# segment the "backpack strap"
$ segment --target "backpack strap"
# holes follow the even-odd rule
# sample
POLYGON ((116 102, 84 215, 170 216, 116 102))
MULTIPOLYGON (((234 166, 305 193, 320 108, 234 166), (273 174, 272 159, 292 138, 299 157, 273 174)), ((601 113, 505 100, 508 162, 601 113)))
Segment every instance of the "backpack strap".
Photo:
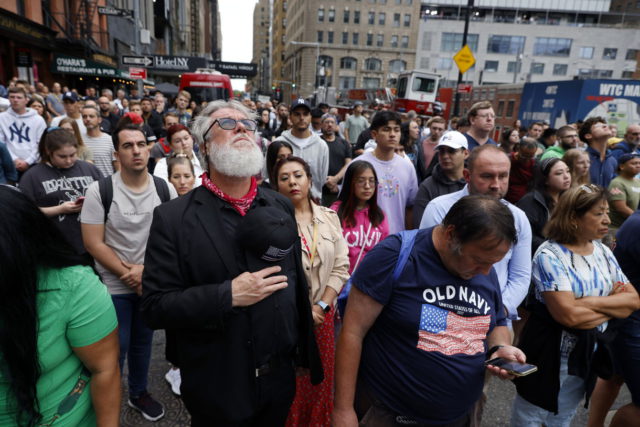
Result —
POLYGON ((106 224, 108 217, 109 212, 113 197, 113 187, 112 176, 108 176, 103 178, 98 181, 99 191, 103 207, 104 213, 104 224, 106 224))
POLYGON ((413 230, 408 230, 402 231, 398 233, 401 239, 401 246, 398 259, 395 267, 393 273, 393 280, 396 281, 400 276, 406 265, 408 258, 412 251, 418 231, 418 228, 413 230))
POLYGON ((156 191, 162 203, 164 203, 170 200, 170 191, 167 183, 165 180, 154 175, 152 175, 156 189, 156 191))

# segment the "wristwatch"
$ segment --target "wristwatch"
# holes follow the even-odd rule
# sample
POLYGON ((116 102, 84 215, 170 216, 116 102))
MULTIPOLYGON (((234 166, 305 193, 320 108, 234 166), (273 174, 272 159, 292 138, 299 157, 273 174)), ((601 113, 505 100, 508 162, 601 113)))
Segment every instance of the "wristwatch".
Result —
POLYGON ((316 305, 320 306, 324 313, 326 313, 330 311, 331 310, 331 306, 323 301, 321 300, 317 302, 316 305))

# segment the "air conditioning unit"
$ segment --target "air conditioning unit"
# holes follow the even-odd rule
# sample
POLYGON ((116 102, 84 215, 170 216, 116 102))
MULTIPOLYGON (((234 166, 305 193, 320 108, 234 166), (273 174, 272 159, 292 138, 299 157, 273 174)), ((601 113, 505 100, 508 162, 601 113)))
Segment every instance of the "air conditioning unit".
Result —
POLYGON ((151 34, 149 30, 145 29, 141 29, 140 32, 140 43, 143 44, 150 44, 151 40, 151 34))

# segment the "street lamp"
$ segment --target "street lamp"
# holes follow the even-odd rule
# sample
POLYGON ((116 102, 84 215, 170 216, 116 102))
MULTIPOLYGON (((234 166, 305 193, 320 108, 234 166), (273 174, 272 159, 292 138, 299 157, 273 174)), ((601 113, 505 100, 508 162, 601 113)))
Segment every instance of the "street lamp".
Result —
MULTIPOLYGON (((316 42, 306 42, 290 41, 289 43, 293 45, 296 45, 306 47, 315 47, 316 49, 316 64, 314 74, 314 79, 317 80, 317 76, 319 63, 320 49, 320 43, 316 42)), ((295 83, 295 68, 294 70, 294 74, 293 79, 295 83)), ((295 64, 295 54, 294 56, 294 66, 295 64)), ((315 80, 314 82, 314 87, 315 85, 315 80)))

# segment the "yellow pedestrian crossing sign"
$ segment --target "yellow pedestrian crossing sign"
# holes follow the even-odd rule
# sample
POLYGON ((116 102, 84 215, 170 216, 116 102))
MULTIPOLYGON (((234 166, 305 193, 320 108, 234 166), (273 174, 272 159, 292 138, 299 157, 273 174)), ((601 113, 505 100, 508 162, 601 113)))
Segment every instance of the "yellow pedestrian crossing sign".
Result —
POLYGON ((453 58, 461 73, 463 74, 471 68, 475 63, 475 59, 471 50, 468 44, 460 49, 453 57, 453 58))

